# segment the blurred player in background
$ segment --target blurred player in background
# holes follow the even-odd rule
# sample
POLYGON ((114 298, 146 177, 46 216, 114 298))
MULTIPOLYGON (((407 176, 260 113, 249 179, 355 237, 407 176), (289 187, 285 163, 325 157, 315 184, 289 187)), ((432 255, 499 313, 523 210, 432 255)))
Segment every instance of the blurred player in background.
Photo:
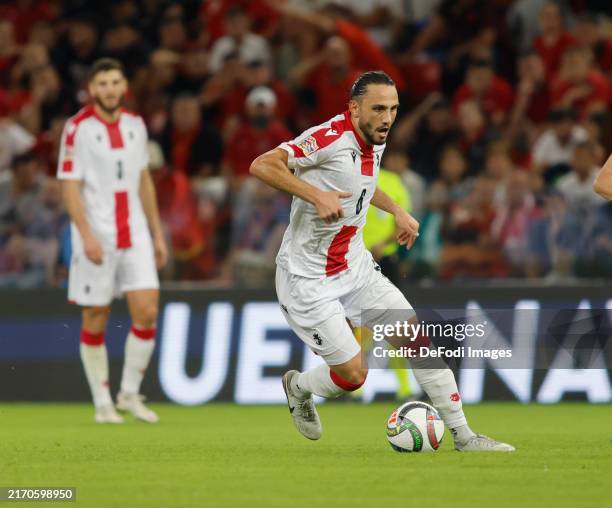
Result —
MULTIPOLYGON (((395 237, 395 218, 389 213, 376 207, 368 207, 365 225, 362 232, 365 248, 371 252, 374 259, 379 265, 383 274, 396 284, 400 277, 399 270, 400 260, 398 256, 399 246, 395 237)), ((404 210, 411 213, 411 197, 398 174, 381 166, 379 172, 377 180, 377 188, 386 194, 404 210)), ((411 392, 406 359, 399 357, 391 357, 388 364, 398 381, 398 387, 396 393, 396 399, 405 401, 411 396, 411 392)), ((359 342, 363 351, 370 351, 374 344, 371 330, 365 327, 353 330, 359 342)), ((387 152, 382 164, 386 164, 386 160, 394 155, 387 152)))
POLYGON ((157 207, 155 191, 148 169, 147 130, 141 117, 124 109, 121 104, 128 87, 121 62, 105 58, 94 63, 90 72, 88 89, 92 102, 67 121, 63 133, 58 168, 58 178, 62 180, 64 201, 71 220, 72 255, 69 276, 69 300, 82 307, 82 326, 80 340, 80 354, 95 406, 95 420, 100 423, 122 423, 123 419, 115 410, 109 387, 107 354, 104 337, 113 298, 125 293, 132 321, 132 327, 127 337, 120 391, 117 397, 117 409, 129 412, 138 419, 152 423, 159 421, 157 415, 143 404, 140 386, 154 349, 159 293, 157 269, 165 264, 168 256, 157 207))
MULTIPOLYGON (((250 168, 251 173, 270 185, 293 195, 290 220, 277 259, 276 287, 281 307, 288 322, 297 335, 327 363, 304 372, 290 371, 283 376, 283 385, 296 428, 306 437, 315 440, 321 437, 322 427, 311 395, 332 398, 359 389, 365 381, 368 371, 351 328, 389 322, 389 312, 401 310, 406 321, 415 319, 414 310, 400 291, 382 273, 364 244, 362 232, 370 203, 394 216, 398 244, 411 247, 418 235, 419 223, 376 185, 385 144, 399 106, 398 95, 394 82, 383 71, 362 74, 352 86, 348 111, 306 131, 295 139, 255 159, 250 168), (377 316, 367 322, 362 322, 362 311, 372 308, 377 316)), ((456 449, 462 451, 513 451, 514 447, 475 433, 468 426, 453 373, 447 368, 432 368, 429 359, 414 358, 410 362, 417 380, 429 397, 453 435, 456 449)), ((414 345, 428 344, 426 337, 419 337, 414 345)))

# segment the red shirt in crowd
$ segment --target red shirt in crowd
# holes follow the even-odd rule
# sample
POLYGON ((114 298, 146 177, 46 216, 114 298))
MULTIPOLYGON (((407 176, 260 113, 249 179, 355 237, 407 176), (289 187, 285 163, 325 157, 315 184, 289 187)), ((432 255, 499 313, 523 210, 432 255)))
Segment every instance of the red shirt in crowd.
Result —
POLYGON ((197 203, 192 192, 189 179, 183 171, 160 171, 155 173, 155 177, 160 215, 170 232, 173 250, 177 259, 186 260, 195 257, 200 254, 205 243, 205 232, 202 225, 198 219, 197 203))
POLYGON ((336 115, 338 111, 346 110, 348 101, 348 92, 354 82, 363 71, 354 68, 350 69, 342 78, 338 79, 334 77, 334 73, 327 64, 321 64, 311 72, 306 86, 313 91, 316 97, 317 104, 313 115, 312 122, 318 124, 323 122, 336 115))
POLYGON ((560 66, 563 53, 569 48, 577 44, 576 38, 569 32, 564 32, 553 45, 546 45, 541 35, 537 37, 534 42, 534 47, 542 59, 545 67, 547 77, 552 78, 557 72, 560 66))
POLYGON ((252 21, 252 31, 255 33, 264 34, 270 32, 278 21, 279 16, 277 11, 271 7, 265 2, 258 2, 243 0, 210 0, 202 3, 200 14, 205 22, 210 39, 208 44, 211 44, 219 38, 225 35, 224 19, 228 11, 233 8, 238 7, 244 9, 248 16, 252 21))
POLYGON ((573 83, 569 81, 560 79, 553 81, 552 86, 552 103, 553 107, 560 106, 565 94, 575 86, 588 86, 592 90, 589 94, 581 98, 574 100, 570 106, 575 109, 582 119, 587 115, 591 106, 598 101, 608 105, 610 98, 610 86, 607 79, 599 71, 591 70, 587 76, 585 81, 581 83, 573 83))
MULTIPOLYGON (((357 25, 345 20, 340 19, 336 21, 336 32, 350 45, 352 52, 354 66, 366 69, 373 69, 382 70, 388 74, 394 81, 398 90, 401 91, 405 90, 406 84, 400 71, 380 47, 372 39, 364 29, 357 25)), ((323 121, 336 114, 337 110, 323 120, 323 121)))
POLYGON ((601 70, 607 73, 612 71, 612 38, 608 38, 602 40, 598 43, 594 49, 596 63, 600 66, 601 70))
MULTIPOLYGON (((511 85, 501 78, 494 76, 488 89, 479 102, 486 113, 491 114, 498 112, 507 112, 512 108, 514 94, 511 85)), ((464 101, 478 99, 469 85, 466 82, 457 89, 453 98, 453 108, 456 113, 460 106, 464 101)))
POLYGON ((19 113, 25 105, 26 106, 31 100, 31 93, 27 90, 17 89, 11 90, 7 90, 0 88, 0 115, 4 116, 19 113))
MULTIPOLYGON (((267 85, 275 94, 277 99, 276 116, 286 122, 290 120, 294 119, 297 107, 294 95, 282 81, 278 80, 274 80, 273 82, 267 85)), ((250 90, 244 86, 237 86, 221 99, 222 118, 227 119, 236 114, 245 119, 245 104, 246 98, 250 90)))
POLYGON ((172 142, 171 153, 171 166, 173 170, 188 173, 188 169, 192 146, 196 139, 200 130, 200 125, 191 130, 186 132, 179 132, 174 130, 171 135, 172 142))
POLYGON ((230 139, 226 146, 225 155, 225 163, 229 165, 233 176, 248 176, 251 162, 260 155, 276 147, 283 142, 293 137, 291 131, 288 130, 282 122, 275 120, 269 126, 264 129, 255 129, 249 122, 243 122, 230 139))
POLYGON ((526 114, 529 119, 536 124, 540 124, 546 121, 551 108, 551 97, 550 88, 547 81, 545 82, 533 92, 529 100, 529 105, 528 103, 526 114))
POLYGON ((0 5, 0 19, 9 21, 13 24, 15 32, 16 40, 20 43, 25 43, 28 39, 31 29, 37 22, 54 20, 57 16, 57 7, 51 6, 49 1, 45 0, 40 0, 33 2, 6 2, 6 5, 0 5), (17 4, 25 4, 27 7, 21 7, 17 4))

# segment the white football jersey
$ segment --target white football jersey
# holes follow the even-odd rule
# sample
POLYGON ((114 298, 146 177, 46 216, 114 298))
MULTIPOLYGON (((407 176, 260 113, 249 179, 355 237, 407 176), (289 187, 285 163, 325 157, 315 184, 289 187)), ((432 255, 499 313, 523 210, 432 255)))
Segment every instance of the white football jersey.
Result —
POLYGON ((293 198, 289 223, 276 262, 290 273, 310 278, 318 278, 337 274, 356 264, 361 256, 367 252, 363 240, 362 231, 366 221, 367 210, 376 187, 384 145, 366 145, 354 130, 348 111, 318 126, 309 129, 292 141, 281 144, 280 147, 288 152, 288 165, 299 178, 324 191, 350 192, 353 196, 341 200, 344 216, 339 221, 329 224, 319 218, 315 206, 297 197, 293 198))
MULTIPOLYGON (((96 114, 92 105, 85 107, 67 121, 62 136, 57 175, 61 179, 82 181, 82 197, 88 222, 104 249, 129 249, 139 234, 148 233, 146 218, 141 205, 139 194, 141 171, 148 166, 147 132, 141 116, 122 110, 116 123, 108 123, 96 114)), ((81 244, 81 238, 73 224, 72 231, 73 248, 77 249, 81 244)))

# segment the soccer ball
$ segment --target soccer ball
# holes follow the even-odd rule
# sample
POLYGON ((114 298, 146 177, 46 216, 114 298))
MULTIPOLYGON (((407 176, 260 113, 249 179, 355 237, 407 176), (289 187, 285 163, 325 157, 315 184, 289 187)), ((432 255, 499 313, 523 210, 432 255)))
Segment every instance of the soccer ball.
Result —
POLYGON ((425 403, 416 401, 406 403, 393 411, 387 421, 387 438, 392 448, 398 452, 431 452, 437 450, 444 434, 444 424, 435 408, 425 403))

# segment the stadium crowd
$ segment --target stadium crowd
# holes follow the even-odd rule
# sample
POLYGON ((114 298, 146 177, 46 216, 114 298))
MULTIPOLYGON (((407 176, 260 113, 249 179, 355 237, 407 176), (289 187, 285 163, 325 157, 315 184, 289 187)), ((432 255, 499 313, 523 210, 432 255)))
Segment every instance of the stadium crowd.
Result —
POLYGON ((595 175, 612 148, 612 21, 609 2, 522 0, 286 0, 220 0, 198 1, 114 0, 106 2, 17 0, 0 5, 0 287, 35 287, 64 284, 70 251, 68 223, 55 170, 63 123, 86 102, 86 69, 100 56, 111 56, 123 62, 131 83, 125 106, 143 115, 149 130, 151 164, 173 261, 162 276, 167 280, 196 280, 218 285, 263 286, 271 283, 275 256, 289 217, 290 198, 249 177, 250 161, 305 129, 345 110, 349 87, 362 70, 383 69, 395 80, 401 97, 400 112, 383 160, 386 183, 421 222, 420 238, 409 253, 392 245, 393 228, 384 228, 372 209, 365 241, 391 277, 453 280, 508 277, 545 278, 552 282, 571 277, 612 276, 612 209, 591 189, 595 175))

